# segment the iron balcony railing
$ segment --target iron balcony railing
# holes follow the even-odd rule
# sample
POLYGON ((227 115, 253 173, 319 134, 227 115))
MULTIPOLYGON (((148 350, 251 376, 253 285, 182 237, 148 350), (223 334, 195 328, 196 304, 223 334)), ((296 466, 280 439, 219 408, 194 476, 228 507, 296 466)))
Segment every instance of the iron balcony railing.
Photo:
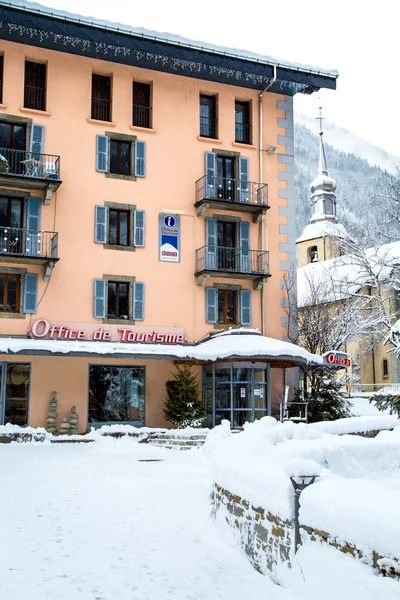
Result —
POLYGON ((15 228, 13 227, 0 227, 0 255, 7 256, 11 256, 29 258, 41 258, 58 259, 58 233, 54 232, 15 228))
POLYGON ((60 180, 60 157, 56 155, 42 154, 24 151, 4 148, 0 148, 0 176, 5 175, 28 178, 56 180, 60 180))
POLYGON ((207 271, 244 274, 265 275, 269 275, 269 255, 268 251, 251 250, 248 249, 206 245, 196 250, 196 273, 207 271))
POLYGON ((151 128, 151 108, 146 106, 138 105, 133 105, 133 126, 141 127, 146 128, 151 128))
POLYGON ((92 97, 91 118, 96 120, 107 121, 111 122, 111 109, 112 103, 111 99, 107 99, 92 97))
POLYGON ((46 110, 46 89, 35 86, 24 85, 24 107, 27 108, 44 111, 46 110))
POLYGON ((237 122, 235 124, 235 140, 237 143, 250 144, 251 130, 251 128, 250 124, 245 124, 237 122))
POLYGON ((196 181, 196 204, 204 200, 214 200, 225 201, 231 203, 238 203, 264 206, 268 206, 268 185, 263 183, 252 182, 245 180, 233 179, 206 175, 196 181))
POLYGON ((206 116, 200 116, 200 136, 203 137, 213 138, 216 139, 216 130, 217 120, 214 118, 204 117, 206 116))

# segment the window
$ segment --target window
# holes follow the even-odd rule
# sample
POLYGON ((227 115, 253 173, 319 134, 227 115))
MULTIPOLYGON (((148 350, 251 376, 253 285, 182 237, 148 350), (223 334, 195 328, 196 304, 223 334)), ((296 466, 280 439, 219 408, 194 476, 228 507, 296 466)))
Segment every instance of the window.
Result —
POLYGON ((326 198, 325 201, 325 214, 329 214, 330 215, 334 214, 333 207, 333 203, 331 199, 330 198, 326 198))
MULTIPOLYGON (((10 423, 15 425, 24 426, 28 425, 28 410, 29 398, 30 376, 30 365, 22 363, 0 363, 0 405, 4 405, 4 423, 10 423)), ((2 416, 0 412, 0 425, 2 422, 2 416)))
POLYGON ((251 325, 252 316, 251 315, 251 290, 228 289, 228 286, 222 286, 218 288, 206 288, 206 322, 211 323, 225 325, 239 324, 246 325, 251 325))
POLYGON ((217 298, 218 302, 218 313, 217 311, 218 318, 217 322, 220 324, 237 324, 237 292, 230 290, 218 290, 218 294, 217 298))
POLYGON ((382 364, 382 374, 383 378, 388 378, 389 374, 389 368, 388 361, 387 359, 383 359, 382 364))
POLYGON ((204 137, 213 138, 217 138, 217 130, 216 107, 216 96, 200 95, 200 136, 204 137))
POLYGON ((89 365, 89 423, 108 422, 132 421, 139 426, 144 426, 145 390, 145 367, 121 366, 89 365))
POLYGON ((107 318, 125 319, 129 319, 129 282, 118 282, 108 281, 107 314, 107 318))
POLYGON ((309 248, 309 261, 310 263, 314 262, 318 262, 318 250, 317 246, 311 246, 313 247, 309 248))
POLYGON ((110 173, 125 175, 131 175, 131 143, 129 142, 110 139, 110 173))
POLYGON ((109 244, 114 245, 121 245, 125 246, 129 244, 129 230, 130 212, 121 210, 109 209, 109 244))
POLYGON ((25 63, 25 75, 24 98, 24 107, 44 111, 46 110, 46 65, 44 64, 27 61, 25 63))
POLYGON ((127 246, 144 247, 145 243, 145 212, 140 210, 136 210, 134 206, 111 203, 107 206, 95 206, 95 233, 94 240, 96 243, 113 245, 118 246, 127 246))
POLYGON ((239 143, 247 144, 251 144, 251 133, 250 110, 250 102, 235 101, 235 141, 239 143))
POLYGON ((148 84, 137 82, 133 82, 133 108, 132 125, 139 127, 150 128, 152 127, 151 102, 151 86, 148 84))
POLYGON ((111 121, 112 106, 111 95, 111 77, 96 74, 92 74, 92 95, 91 118, 96 120, 111 121))
POLYGON ((18 274, 0 273, 0 312, 20 313, 21 275, 18 274))
POLYGON ((94 317, 100 319, 137 320, 144 320, 144 283, 140 282, 136 282, 134 277, 123 277, 106 275, 104 279, 94 279, 94 317))
POLYGON ((4 55, 0 55, 0 103, 3 103, 3 86, 4 68, 4 55))
POLYGON ((96 171, 107 173, 117 178, 142 177, 146 177, 146 143, 138 140, 133 136, 122 134, 96 135, 96 171))

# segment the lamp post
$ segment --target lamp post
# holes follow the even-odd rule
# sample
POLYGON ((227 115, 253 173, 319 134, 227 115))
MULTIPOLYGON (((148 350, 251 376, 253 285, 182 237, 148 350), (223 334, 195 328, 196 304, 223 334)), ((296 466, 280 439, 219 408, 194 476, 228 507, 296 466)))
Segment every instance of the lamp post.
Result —
POLYGON ((301 492, 314 482, 317 476, 318 475, 310 476, 298 475, 296 476, 291 476, 290 479, 294 489, 294 514, 295 552, 296 553, 301 542, 300 533, 299 513, 300 507, 300 496, 301 492))

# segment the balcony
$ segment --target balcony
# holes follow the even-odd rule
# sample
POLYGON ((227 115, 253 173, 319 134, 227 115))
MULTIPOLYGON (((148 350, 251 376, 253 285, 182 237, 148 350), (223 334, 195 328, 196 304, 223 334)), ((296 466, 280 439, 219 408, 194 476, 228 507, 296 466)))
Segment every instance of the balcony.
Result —
POLYGON ((151 108, 148 106, 137 105, 133 105, 133 120, 132 122, 133 126, 145 128, 151 128, 151 108))
POLYGON ((196 200, 195 205, 198 216, 203 216, 207 208, 226 209, 224 210, 252 213, 254 222, 257 222, 260 216, 265 213, 268 208, 268 185, 263 183, 250 182, 250 181, 217 177, 212 177, 205 175, 196 182, 196 200))
POLYGON ((269 263, 269 251, 252 250, 237 248, 217 246, 204 246, 196 251, 196 269, 195 273, 198 285, 204 285, 206 281, 209 277, 244 279, 249 279, 255 282, 255 288, 270 276, 269 263))
POLYGON ((0 227, 0 262, 7 262, 27 264, 37 264, 45 266, 45 271, 44 280, 48 281, 55 263, 59 260, 58 253, 58 232, 42 231, 5 227, 0 227))
POLYGON ((27 190, 46 190, 44 204, 49 204, 51 199, 52 193, 57 190, 61 184, 60 175, 60 157, 55 155, 41 154, 18 150, 4 148, 0 148, 0 186, 15 187, 27 190))
POLYGON ((111 111, 112 103, 111 99, 96 97, 92 97, 91 118, 95 120, 98 120, 102 121, 111 122, 111 111))

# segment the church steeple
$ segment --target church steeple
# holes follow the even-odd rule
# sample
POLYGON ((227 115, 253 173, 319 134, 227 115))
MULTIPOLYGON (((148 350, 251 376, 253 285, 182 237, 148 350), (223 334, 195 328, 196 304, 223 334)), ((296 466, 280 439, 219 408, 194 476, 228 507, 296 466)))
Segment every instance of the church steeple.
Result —
POLYGON ((310 223, 323 222, 337 223, 336 210, 336 183, 334 179, 329 177, 323 138, 321 107, 319 109, 320 132, 319 159, 318 175, 311 184, 311 192, 312 214, 310 223))

